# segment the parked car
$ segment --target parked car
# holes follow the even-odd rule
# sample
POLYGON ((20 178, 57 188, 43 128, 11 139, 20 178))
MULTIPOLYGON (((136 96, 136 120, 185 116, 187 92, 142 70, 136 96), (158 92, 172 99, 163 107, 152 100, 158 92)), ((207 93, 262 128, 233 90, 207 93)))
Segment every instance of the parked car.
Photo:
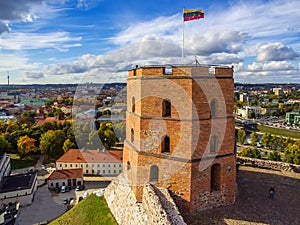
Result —
POLYGON ((257 147, 262 148, 263 147, 262 143, 258 142, 257 145, 257 147))
POLYGON ((76 191, 80 191, 84 189, 84 186, 82 185, 77 185, 75 189, 76 191))
POLYGON ((66 186, 66 192, 69 192, 71 189, 69 186, 66 186))
POLYGON ((66 191, 66 186, 62 186, 61 189, 61 193, 65 193, 66 191))

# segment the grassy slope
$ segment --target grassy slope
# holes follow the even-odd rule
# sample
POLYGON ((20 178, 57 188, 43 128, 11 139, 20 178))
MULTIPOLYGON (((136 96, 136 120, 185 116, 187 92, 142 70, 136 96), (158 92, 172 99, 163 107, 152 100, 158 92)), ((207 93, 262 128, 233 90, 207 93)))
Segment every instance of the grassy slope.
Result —
POLYGON ((105 197, 98 197, 94 194, 91 194, 85 199, 61 216, 50 223, 50 225, 107 225, 118 225, 114 218, 110 211, 104 198, 105 197))
POLYGON ((27 156, 24 158, 20 158, 20 155, 16 154, 11 154, 10 153, 6 154, 10 157, 11 166, 12 170, 16 169, 20 169, 30 167, 35 166, 39 158, 39 156, 27 156))
POLYGON ((270 133, 274 135, 282 136, 286 137, 295 138, 300 138, 300 132, 296 131, 289 130, 276 128, 270 127, 259 125, 257 125, 257 129, 261 132, 265 132, 270 133))

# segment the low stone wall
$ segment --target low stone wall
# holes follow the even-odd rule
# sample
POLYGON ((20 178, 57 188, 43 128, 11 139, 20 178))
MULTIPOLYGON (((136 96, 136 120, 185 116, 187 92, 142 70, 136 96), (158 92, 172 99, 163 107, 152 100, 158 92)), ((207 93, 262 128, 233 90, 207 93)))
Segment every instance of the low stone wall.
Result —
POLYGON ((177 208, 174 202, 169 194, 167 190, 158 189, 149 184, 145 184, 144 188, 143 195, 142 203, 137 203, 135 196, 130 188, 127 183, 127 180, 124 174, 120 174, 115 180, 114 179, 106 189, 104 196, 111 211, 120 225, 137 225, 135 224, 144 225, 169 225, 173 224, 180 225, 186 225, 177 208))
POLYGON ((262 168, 276 170, 284 171, 288 171, 300 173, 300 165, 290 164, 292 163, 279 162, 268 160, 255 159, 251 158, 241 157, 237 157, 237 162, 242 165, 244 164, 244 165, 262 168))

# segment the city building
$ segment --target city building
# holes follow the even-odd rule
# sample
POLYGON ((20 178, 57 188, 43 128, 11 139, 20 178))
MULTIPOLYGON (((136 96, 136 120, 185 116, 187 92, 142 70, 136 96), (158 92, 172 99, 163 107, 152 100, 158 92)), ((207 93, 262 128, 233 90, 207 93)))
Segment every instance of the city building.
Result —
POLYGON ((11 202, 19 202, 21 206, 28 205, 32 203, 34 195, 37 189, 37 177, 36 173, 28 173, 24 174, 10 175, 11 170, 10 159, 5 152, 0 157, 0 207, 11 202))
POLYGON ((281 88, 273 88, 273 91, 275 95, 280 96, 284 94, 283 89, 281 88))
POLYGON ((260 116, 264 114, 264 110, 260 107, 246 106, 242 108, 239 108, 237 114, 244 118, 248 118, 247 119, 251 118, 255 118, 260 116))
POLYGON ((168 188, 181 212, 193 214, 201 210, 235 203, 235 195, 236 175, 235 132, 233 111, 234 107, 234 93, 233 68, 227 67, 192 66, 145 66, 130 70, 127 85, 126 139, 124 145, 123 163, 124 171, 129 180, 129 184, 138 202, 142 202, 143 186, 146 181, 158 187, 168 188))
POLYGON ((286 123, 290 125, 295 124, 300 124, 300 111, 292 111, 294 112, 290 112, 286 113, 286 123))
POLYGON ((83 170, 82 168, 79 168, 75 169, 71 169, 53 170, 52 173, 48 176, 47 180, 48 188, 50 189, 57 188, 61 188, 62 186, 75 187, 78 185, 83 185, 83 170))
POLYGON ((6 176, 2 178, 0 192, 0 203, 2 206, 5 204, 17 202, 22 206, 30 205, 33 201, 34 195, 37 189, 37 175, 34 171, 34 173, 18 174, 16 175, 6 176))
POLYGON ((83 175, 88 175, 109 176, 115 176, 119 175, 122 171, 123 161, 123 151, 115 150, 88 150, 70 149, 56 161, 56 169, 59 170, 66 169, 83 168, 83 175))

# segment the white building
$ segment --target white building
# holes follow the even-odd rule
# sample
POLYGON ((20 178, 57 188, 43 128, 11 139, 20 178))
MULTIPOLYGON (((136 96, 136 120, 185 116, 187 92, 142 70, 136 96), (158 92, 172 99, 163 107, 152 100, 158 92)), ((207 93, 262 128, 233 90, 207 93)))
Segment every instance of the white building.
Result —
POLYGON ((48 187, 49 189, 56 188, 60 188, 63 186, 74 187, 78 185, 83 185, 83 172, 82 168, 77 168, 79 169, 69 169, 55 170, 48 176, 47 181, 48 187))
POLYGON ((86 175, 112 176, 118 176, 122 171, 123 151, 113 150, 89 150, 71 149, 68 151, 56 161, 56 170, 66 169, 83 168, 83 174, 86 175))
POLYGON ((263 111, 261 107, 255 107, 245 106, 245 107, 238 109, 238 110, 237 114, 244 118, 250 118, 260 116, 263 114, 263 111))

